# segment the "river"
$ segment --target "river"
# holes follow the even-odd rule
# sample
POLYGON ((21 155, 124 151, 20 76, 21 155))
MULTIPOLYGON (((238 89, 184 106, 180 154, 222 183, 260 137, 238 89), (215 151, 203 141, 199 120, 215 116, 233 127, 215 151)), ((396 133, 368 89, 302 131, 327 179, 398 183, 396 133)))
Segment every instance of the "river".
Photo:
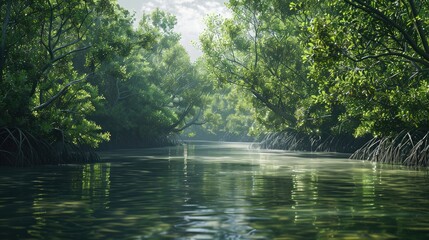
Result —
POLYGON ((250 149, 247 143, 223 143, 197 142, 175 147, 137 150, 120 150, 101 153, 103 162, 83 165, 41 166, 29 168, 0 168, 0 239, 429 239, 429 179, 427 171, 347 159, 344 155, 329 153, 318 154, 250 149))

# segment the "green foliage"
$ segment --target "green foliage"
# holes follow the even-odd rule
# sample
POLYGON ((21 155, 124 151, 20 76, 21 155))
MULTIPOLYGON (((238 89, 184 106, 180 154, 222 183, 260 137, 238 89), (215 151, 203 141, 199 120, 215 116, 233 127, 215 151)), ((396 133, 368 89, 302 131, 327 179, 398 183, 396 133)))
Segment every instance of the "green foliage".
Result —
POLYGON ((44 1, 40 2, 24 1, 8 1, 0 7, 3 21, 2 27, 0 68, 1 72, 0 83, 0 110, 3 114, 0 121, 0 126, 4 127, 11 126, 29 129, 34 133, 45 138, 50 142, 65 141, 87 145, 96 146, 102 141, 108 139, 108 134, 101 132, 98 125, 86 118, 94 109, 94 105, 101 100, 95 87, 87 82, 87 75, 83 73, 78 73, 72 61, 73 56, 88 49, 91 45, 84 43, 91 28, 92 13, 105 14, 92 9, 97 8, 99 3, 90 1, 44 1), (57 130, 63 133, 60 139, 51 133, 57 130))
POLYGON ((288 13, 285 8, 275 9, 273 4, 277 1, 230 1, 229 6, 234 16, 230 19, 223 19, 217 16, 211 16, 207 21, 207 29, 200 37, 203 50, 210 70, 220 82, 233 84, 248 92, 247 101, 252 104, 255 112, 255 117, 263 127, 256 132, 264 132, 263 128, 273 131, 280 131, 284 129, 297 129, 299 124, 295 114, 301 102, 308 97, 314 90, 306 77, 306 69, 301 60, 302 48, 296 33, 297 29, 296 21, 293 17, 285 18, 288 13))
POLYGON ((429 18, 427 1, 409 1, 405 2, 395 1, 332 1, 325 8, 325 13, 316 15, 312 21, 307 23, 308 47, 304 58, 310 63, 310 78, 319 84, 319 93, 317 101, 326 104, 341 104, 345 110, 336 117, 343 123, 347 125, 356 136, 368 134, 376 136, 387 136, 406 130, 428 130, 429 109, 425 107, 429 102, 428 74, 429 66, 429 53, 428 36, 426 30, 429 26, 427 21, 421 20, 429 18), (329 12, 334 14, 325 14, 329 12))
POLYGON ((97 40, 103 42, 104 46, 98 49, 92 49, 86 60, 86 71, 93 71, 94 75, 91 81, 98 86, 100 92, 105 98, 102 106, 93 116, 101 126, 112 134, 112 144, 118 146, 146 146, 156 144, 158 140, 162 140, 182 131, 193 124, 197 124, 206 102, 205 98, 210 86, 205 80, 198 67, 190 62, 189 56, 179 42, 180 36, 173 31, 176 20, 174 16, 160 10, 156 10, 152 13, 144 14, 138 28, 134 30, 128 13, 124 11, 112 18, 104 15, 99 21, 109 23, 108 29, 103 28, 96 32, 97 40), (102 49, 102 54, 98 53, 102 49))
POLYGON ((10 136, 8 129, 20 129, 28 135, 41 136, 48 144, 63 143, 95 147, 111 138, 116 145, 135 143, 142 145, 163 141, 193 125, 204 125, 206 133, 236 136, 245 134, 255 135, 273 132, 289 132, 309 140, 316 139, 321 142, 334 136, 388 136, 402 132, 429 131, 429 51, 429 4, 425 1, 395 1, 339 0, 324 2, 313 0, 294 1, 286 0, 231 0, 228 4, 233 17, 208 16, 207 27, 200 37, 204 57, 193 64, 179 41, 181 36, 173 31, 178 20, 172 15, 158 9, 144 14, 137 28, 133 28, 133 15, 118 6, 114 0, 68 1, 20 1, 4 0, 0 7, 1 20, 0 29, 0 124, 5 136, 10 136))
POLYGON ((252 103, 256 119, 262 125, 258 132, 271 132, 290 131, 322 136, 341 135, 372 136, 386 136, 406 130, 428 130, 429 111, 427 107, 429 100, 428 76, 429 70, 428 18, 429 6, 426 1, 335 1, 323 2, 311 0, 295 1, 259 0, 260 1, 231 0, 228 5, 233 14, 231 18, 225 19, 218 16, 210 16, 207 21, 207 29, 200 37, 208 67, 216 79, 224 83, 232 84, 249 93, 250 97, 246 101, 252 103))
MULTIPOLYGON (((59 152, 76 152, 75 146, 86 146, 95 147, 109 139, 111 135, 115 142, 124 141, 142 143, 154 143, 158 137, 167 137, 197 123, 205 105, 206 93, 211 87, 204 82, 204 77, 197 66, 191 63, 186 52, 179 43, 180 36, 173 31, 176 20, 174 16, 159 10, 144 15, 138 29, 133 28, 133 16, 116 4, 114 0, 90 1, 18 1, 6 0, 0 10, 2 16, 0 50, 0 113, 0 128, 7 129, 11 128, 29 135, 43 138, 42 142, 59 148, 59 152)), ((8 154, 10 149, 0 149, 8 154)), ((10 146, 2 144, 1 148, 10 146)), ((7 137, 14 134, 3 134, 7 137)))
POLYGON ((256 126, 257 124, 254 119, 254 112, 250 102, 247 101, 248 97, 247 95, 235 86, 228 85, 221 88, 214 88, 208 97, 209 101, 201 118, 205 125, 192 127, 184 133, 199 139, 227 140, 240 141, 251 139, 250 135, 255 134, 256 126))

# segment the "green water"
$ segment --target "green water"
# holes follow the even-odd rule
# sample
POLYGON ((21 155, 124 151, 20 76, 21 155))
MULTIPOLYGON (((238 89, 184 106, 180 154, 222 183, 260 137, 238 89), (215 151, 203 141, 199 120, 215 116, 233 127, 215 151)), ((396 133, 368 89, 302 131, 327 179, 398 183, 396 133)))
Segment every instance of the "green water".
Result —
POLYGON ((98 164, 38 167, 22 169, 0 168, 0 239, 429 239, 429 178, 427 172, 346 159, 342 156, 328 153, 320 154, 290 153, 279 151, 248 150, 248 144, 199 143, 178 147, 142 150, 126 150, 102 153, 103 162, 98 164))

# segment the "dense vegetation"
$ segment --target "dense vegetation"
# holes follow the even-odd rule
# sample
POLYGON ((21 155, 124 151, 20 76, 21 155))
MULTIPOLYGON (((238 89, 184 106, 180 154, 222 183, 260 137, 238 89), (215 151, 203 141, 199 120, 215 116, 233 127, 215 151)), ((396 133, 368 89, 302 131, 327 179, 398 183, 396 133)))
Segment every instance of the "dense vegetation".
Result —
POLYGON ((188 55, 179 43, 180 36, 172 31, 177 20, 172 15, 158 10, 144 16, 137 28, 133 28, 133 17, 113 1, 108 0, 78 1, 43 1, 10 0, 2 2, 1 9, 2 23, 1 27, 0 92, 0 164, 24 165, 38 162, 47 163, 90 160, 97 157, 86 150, 97 147, 110 139, 110 144, 123 146, 132 144, 141 146, 171 142, 170 136, 197 122, 205 102, 205 96, 211 87, 200 73, 198 64, 191 64, 188 55))
POLYGON ((133 25, 133 17, 113 0, 40 1, 6 0, 1 4, 0 79, 0 152, 1 164, 23 164, 34 161, 49 162, 65 162, 71 160, 97 158, 84 149, 101 146, 145 146, 171 143, 177 134, 194 125, 203 125, 198 129, 192 128, 185 133, 190 136, 197 134, 228 139, 243 139, 244 135, 263 136, 263 146, 295 150, 356 151, 354 157, 412 165, 428 165, 429 145, 429 2, 425 0, 392 0, 373 1, 363 0, 303 1, 281 0, 230 0, 227 5, 232 13, 231 19, 214 15, 207 18, 206 29, 199 37, 204 56, 193 64, 179 42, 180 36, 173 31, 176 20, 171 14, 158 10, 143 16, 136 29, 133 25))
POLYGON ((429 1, 394 1, 338 0, 332 1, 244 0, 231 0, 228 5, 234 17, 227 19, 212 15, 207 22, 207 29, 200 37, 208 68, 219 81, 235 85, 249 93, 247 102, 252 102, 255 118, 263 127, 257 128, 262 133, 271 132, 266 139, 267 146, 299 150, 324 150, 351 151, 363 145, 363 141, 374 138, 354 155, 358 157, 412 165, 428 165, 429 97, 429 1))

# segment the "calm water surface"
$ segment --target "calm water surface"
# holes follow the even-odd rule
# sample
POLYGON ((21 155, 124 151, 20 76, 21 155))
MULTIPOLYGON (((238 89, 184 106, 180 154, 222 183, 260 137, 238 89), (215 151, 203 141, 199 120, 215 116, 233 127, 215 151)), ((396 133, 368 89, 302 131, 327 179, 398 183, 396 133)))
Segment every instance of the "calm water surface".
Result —
POLYGON ((103 162, 94 164, 39 167, 22 169, 0 168, 0 239, 429 239, 429 179, 427 171, 417 171, 404 168, 350 160, 335 154, 311 154, 276 151, 249 150, 248 144, 232 143, 190 143, 185 146, 142 150, 125 150, 103 153, 103 162))

